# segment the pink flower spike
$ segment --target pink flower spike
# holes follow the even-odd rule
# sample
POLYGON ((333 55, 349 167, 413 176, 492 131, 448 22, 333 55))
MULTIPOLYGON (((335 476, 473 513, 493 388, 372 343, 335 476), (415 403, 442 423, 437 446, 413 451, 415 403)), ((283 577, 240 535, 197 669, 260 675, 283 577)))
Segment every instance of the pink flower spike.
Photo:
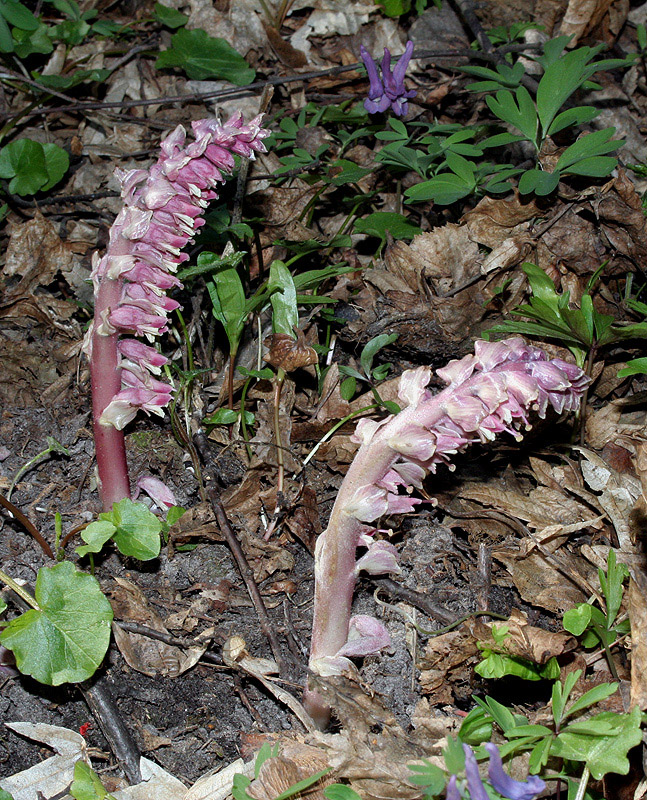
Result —
POLYGON ((462 359, 450 361, 446 367, 436 370, 436 375, 448 384, 458 384, 462 383, 472 375, 477 366, 477 361, 474 355, 470 354, 462 359))
POLYGON ((146 475, 139 478, 136 484, 136 488, 132 498, 136 500, 142 491, 149 495, 155 505, 159 510, 164 511, 173 506, 178 505, 172 491, 160 479, 150 475, 146 475))
POLYGON ((133 332, 139 336, 146 336, 151 342, 158 335, 166 329, 166 319, 153 314, 147 313, 140 309, 133 306, 121 305, 111 311, 108 317, 109 321, 116 329, 128 332, 133 332))
POLYGON ((358 421, 355 431, 351 436, 351 441, 360 444, 368 444, 371 440, 379 428, 383 426, 384 421, 378 422, 368 418, 363 418, 358 421))
POLYGON ((457 424, 464 432, 472 432, 477 431, 482 421, 487 414, 487 410, 479 398, 463 395, 457 393, 448 398, 443 405, 443 409, 451 420, 457 424))

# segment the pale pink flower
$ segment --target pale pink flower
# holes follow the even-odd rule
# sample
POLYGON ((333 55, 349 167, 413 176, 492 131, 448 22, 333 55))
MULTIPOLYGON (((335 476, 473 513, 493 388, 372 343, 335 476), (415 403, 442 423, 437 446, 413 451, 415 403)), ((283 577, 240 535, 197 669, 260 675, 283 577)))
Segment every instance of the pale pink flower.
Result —
POLYGON ((136 499, 142 491, 149 495, 153 502, 161 511, 165 511, 169 508, 178 505, 172 491, 165 483, 158 478, 150 475, 140 476, 137 482, 135 491, 132 499, 136 499))

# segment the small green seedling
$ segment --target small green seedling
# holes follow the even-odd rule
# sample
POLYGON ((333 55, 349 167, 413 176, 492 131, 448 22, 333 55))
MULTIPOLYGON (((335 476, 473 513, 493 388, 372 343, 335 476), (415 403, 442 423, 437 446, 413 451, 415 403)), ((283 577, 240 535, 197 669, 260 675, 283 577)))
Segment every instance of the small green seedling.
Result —
POLYGON ((99 519, 84 528, 80 535, 86 544, 75 548, 80 557, 100 553, 107 541, 112 540, 123 555, 145 561, 158 558, 161 547, 161 534, 167 532, 186 510, 178 506, 171 507, 164 522, 149 510, 146 505, 126 498, 113 505, 112 511, 99 514, 99 519))
POLYGON ((617 673, 610 648, 619 637, 629 633, 630 627, 628 619, 618 620, 624 592, 623 583, 630 574, 625 564, 618 564, 614 549, 609 550, 606 572, 599 568, 598 573, 606 608, 602 610, 591 602, 583 603, 565 613, 563 619, 564 629, 576 636, 581 637, 584 648, 603 647, 613 677, 618 679, 617 673))
POLYGON ((68 791, 75 800, 114 800, 114 796, 106 790, 97 774, 85 761, 79 760, 74 767, 74 779, 68 791))
POLYGON ((624 325, 617 324, 613 316, 600 313, 595 309, 591 292, 600 276, 604 263, 589 280, 587 289, 582 296, 579 308, 570 308, 570 292, 558 293, 552 281, 541 268, 533 264, 525 263, 522 268, 528 278, 531 294, 528 304, 515 308, 511 313, 517 317, 525 317, 531 321, 506 320, 487 331, 483 335, 518 333, 532 337, 556 340, 572 352, 578 365, 589 373, 595 356, 599 349, 624 340, 647 337, 647 322, 624 325))
POLYGON ((364 347, 360 356, 360 362, 363 373, 353 368, 343 365, 338 366, 340 374, 346 376, 340 387, 340 392, 343 399, 350 401, 356 395, 358 382, 368 384, 377 404, 393 414, 397 414, 401 409, 395 402, 382 400, 375 385, 385 379, 392 366, 389 362, 373 367, 374 358, 380 350, 394 342, 397 338, 398 334, 380 334, 369 341, 364 347))
POLYGON ((520 678, 524 680, 537 681, 546 679, 555 680, 560 676, 560 669, 557 661, 553 656, 545 665, 539 665, 527 659, 511 654, 507 651, 505 641, 509 633, 509 628, 506 624, 499 625, 493 624, 491 630, 492 637, 494 641, 494 647, 485 646, 478 642, 479 649, 483 650, 483 659, 475 668, 476 673, 487 679, 497 679, 508 675, 520 678))

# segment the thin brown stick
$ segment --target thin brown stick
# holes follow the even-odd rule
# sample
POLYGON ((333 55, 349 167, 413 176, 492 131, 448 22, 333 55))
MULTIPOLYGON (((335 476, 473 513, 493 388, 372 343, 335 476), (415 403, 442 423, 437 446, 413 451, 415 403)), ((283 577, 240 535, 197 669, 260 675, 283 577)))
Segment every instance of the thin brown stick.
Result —
POLYGON ((55 555, 52 548, 42 535, 28 518, 12 503, 0 494, 0 505, 7 509, 15 519, 23 525, 23 526, 38 543, 46 556, 55 561, 55 555))
POLYGON ((264 602, 242 548, 230 523, 218 492, 212 481, 207 493, 216 517, 217 522, 228 546, 232 553, 257 613, 262 632, 268 640, 275 660, 279 670, 279 675, 285 675, 285 665, 277 635, 272 625, 264 602))
POLYGON ((424 594, 414 591, 395 581, 389 578, 374 578, 373 583, 377 586, 383 589, 393 597, 403 600, 419 609, 431 618, 446 625, 455 622, 455 615, 442 607, 435 604, 424 594))

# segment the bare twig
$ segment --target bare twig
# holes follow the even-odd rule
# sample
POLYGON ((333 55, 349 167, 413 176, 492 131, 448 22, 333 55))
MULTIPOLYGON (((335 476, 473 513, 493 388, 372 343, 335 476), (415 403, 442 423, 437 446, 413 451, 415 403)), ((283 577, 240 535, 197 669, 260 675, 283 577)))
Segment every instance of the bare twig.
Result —
POLYGON ((55 556, 52 548, 28 518, 12 503, 0 494, 0 505, 7 509, 14 518, 23 525, 23 526, 38 543, 46 556, 55 561, 55 556))

